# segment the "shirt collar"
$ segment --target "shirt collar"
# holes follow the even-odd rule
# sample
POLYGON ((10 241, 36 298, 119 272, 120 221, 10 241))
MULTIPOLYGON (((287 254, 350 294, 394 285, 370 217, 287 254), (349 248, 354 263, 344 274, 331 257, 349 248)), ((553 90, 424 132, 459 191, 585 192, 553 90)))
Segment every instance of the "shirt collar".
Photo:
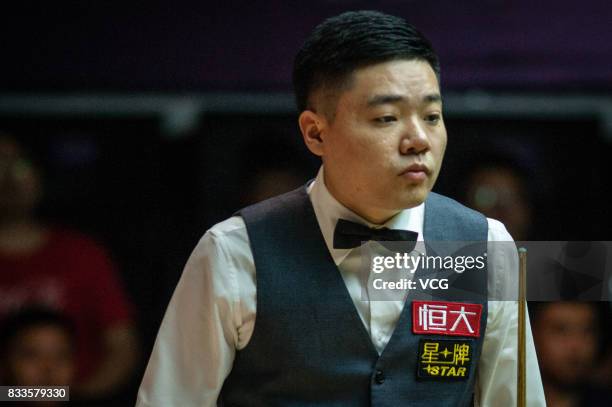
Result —
POLYGON ((335 199, 331 194, 327 188, 324 181, 324 168, 321 166, 315 179, 308 187, 307 191, 310 197, 320 228, 329 251, 336 265, 340 265, 352 249, 335 249, 333 246, 333 239, 334 231, 337 221, 341 218, 368 226, 374 228, 386 227, 392 229, 412 230, 418 233, 418 240, 423 242, 424 203, 412 208, 403 210, 382 225, 372 224, 351 210, 347 208, 335 199))

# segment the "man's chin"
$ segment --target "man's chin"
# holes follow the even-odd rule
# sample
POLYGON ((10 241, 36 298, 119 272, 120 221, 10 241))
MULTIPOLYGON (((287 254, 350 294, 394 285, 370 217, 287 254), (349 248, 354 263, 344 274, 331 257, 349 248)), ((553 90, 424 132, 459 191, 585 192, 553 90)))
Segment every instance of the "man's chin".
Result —
POLYGON ((422 187, 423 188, 414 189, 404 196, 401 197, 399 207, 403 209, 407 209, 412 208, 418 206, 423 203, 426 199, 429 193, 429 189, 422 187))

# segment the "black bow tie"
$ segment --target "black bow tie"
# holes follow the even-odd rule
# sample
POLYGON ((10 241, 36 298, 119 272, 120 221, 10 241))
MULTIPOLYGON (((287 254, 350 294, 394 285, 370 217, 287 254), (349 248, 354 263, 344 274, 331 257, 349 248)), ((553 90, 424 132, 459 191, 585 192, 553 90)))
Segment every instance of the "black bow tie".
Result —
POLYGON ((337 249, 348 249, 358 247, 365 241, 402 241, 413 242, 409 252, 413 250, 418 236, 418 232, 403 230, 383 228, 379 229, 370 228, 360 224, 343 219, 339 219, 334 230, 334 236, 333 247, 337 249))

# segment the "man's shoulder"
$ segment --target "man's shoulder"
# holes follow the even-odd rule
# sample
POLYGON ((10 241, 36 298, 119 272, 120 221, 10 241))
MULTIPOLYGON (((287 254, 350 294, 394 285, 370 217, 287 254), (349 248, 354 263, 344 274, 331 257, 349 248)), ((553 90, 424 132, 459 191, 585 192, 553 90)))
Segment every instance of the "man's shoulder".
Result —
POLYGON ((454 199, 438 193, 430 192, 426 200, 425 205, 426 208, 430 207, 435 207, 436 210, 449 211, 453 215, 461 215, 469 217, 477 218, 481 219, 485 217, 483 214, 462 204, 454 199))
POLYGON ((241 216, 234 215, 212 226, 206 233, 215 239, 222 239, 228 237, 233 237, 240 234, 244 233, 246 227, 244 221, 241 216))
POLYGON ((425 202, 425 222, 434 220, 438 223, 445 224, 449 226, 457 224, 487 225, 487 221, 485 215, 464 205, 449 197, 437 193, 431 192, 425 202))
POLYGON ((279 225, 293 225, 305 216, 314 212, 305 186, 302 186, 294 190, 259 202, 243 208, 233 214, 242 218, 249 231, 256 229, 269 233, 277 230, 279 225))
POLYGON ((488 223, 484 215, 467 207, 448 197, 432 192, 425 201, 424 220, 424 234, 432 241, 438 240, 473 241, 482 241, 487 240, 488 223))
POLYGON ((207 263, 225 262, 240 263, 242 260, 248 262, 250 251, 249 239, 243 219, 239 216, 232 216, 214 225, 204 233, 193 250, 191 257, 195 259, 207 259, 207 263))
POLYGON ((486 221, 488 232, 489 240, 496 241, 513 241, 512 237, 508 232, 504 224, 499 220, 487 217, 482 213, 470 208, 451 198, 437 193, 431 192, 426 203, 427 208, 427 202, 434 202, 438 209, 438 211, 442 211, 451 217, 467 219, 478 220, 481 222, 486 221))
POLYGON ((289 203, 292 201, 299 201, 302 196, 306 196, 304 186, 293 191, 270 198, 247 206, 237 211, 230 217, 214 225, 206 231, 200 242, 200 245, 211 245, 227 247, 248 245, 248 235, 245 217, 249 218, 251 222, 261 221, 287 214, 289 208, 294 207, 289 203))

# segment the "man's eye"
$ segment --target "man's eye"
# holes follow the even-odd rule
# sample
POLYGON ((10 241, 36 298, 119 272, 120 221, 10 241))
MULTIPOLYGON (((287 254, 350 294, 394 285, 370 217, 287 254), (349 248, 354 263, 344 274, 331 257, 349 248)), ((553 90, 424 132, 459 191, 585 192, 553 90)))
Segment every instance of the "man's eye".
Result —
POLYGON ((387 115, 386 116, 382 116, 375 119, 375 122, 380 123, 388 123, 393 122, 397 120, 395 116, 387 115))
POLYGON ((439 114, 429 114, 425 116, 425 121, 431 124, 436 124, 440 121, 441 115, 439 114))

